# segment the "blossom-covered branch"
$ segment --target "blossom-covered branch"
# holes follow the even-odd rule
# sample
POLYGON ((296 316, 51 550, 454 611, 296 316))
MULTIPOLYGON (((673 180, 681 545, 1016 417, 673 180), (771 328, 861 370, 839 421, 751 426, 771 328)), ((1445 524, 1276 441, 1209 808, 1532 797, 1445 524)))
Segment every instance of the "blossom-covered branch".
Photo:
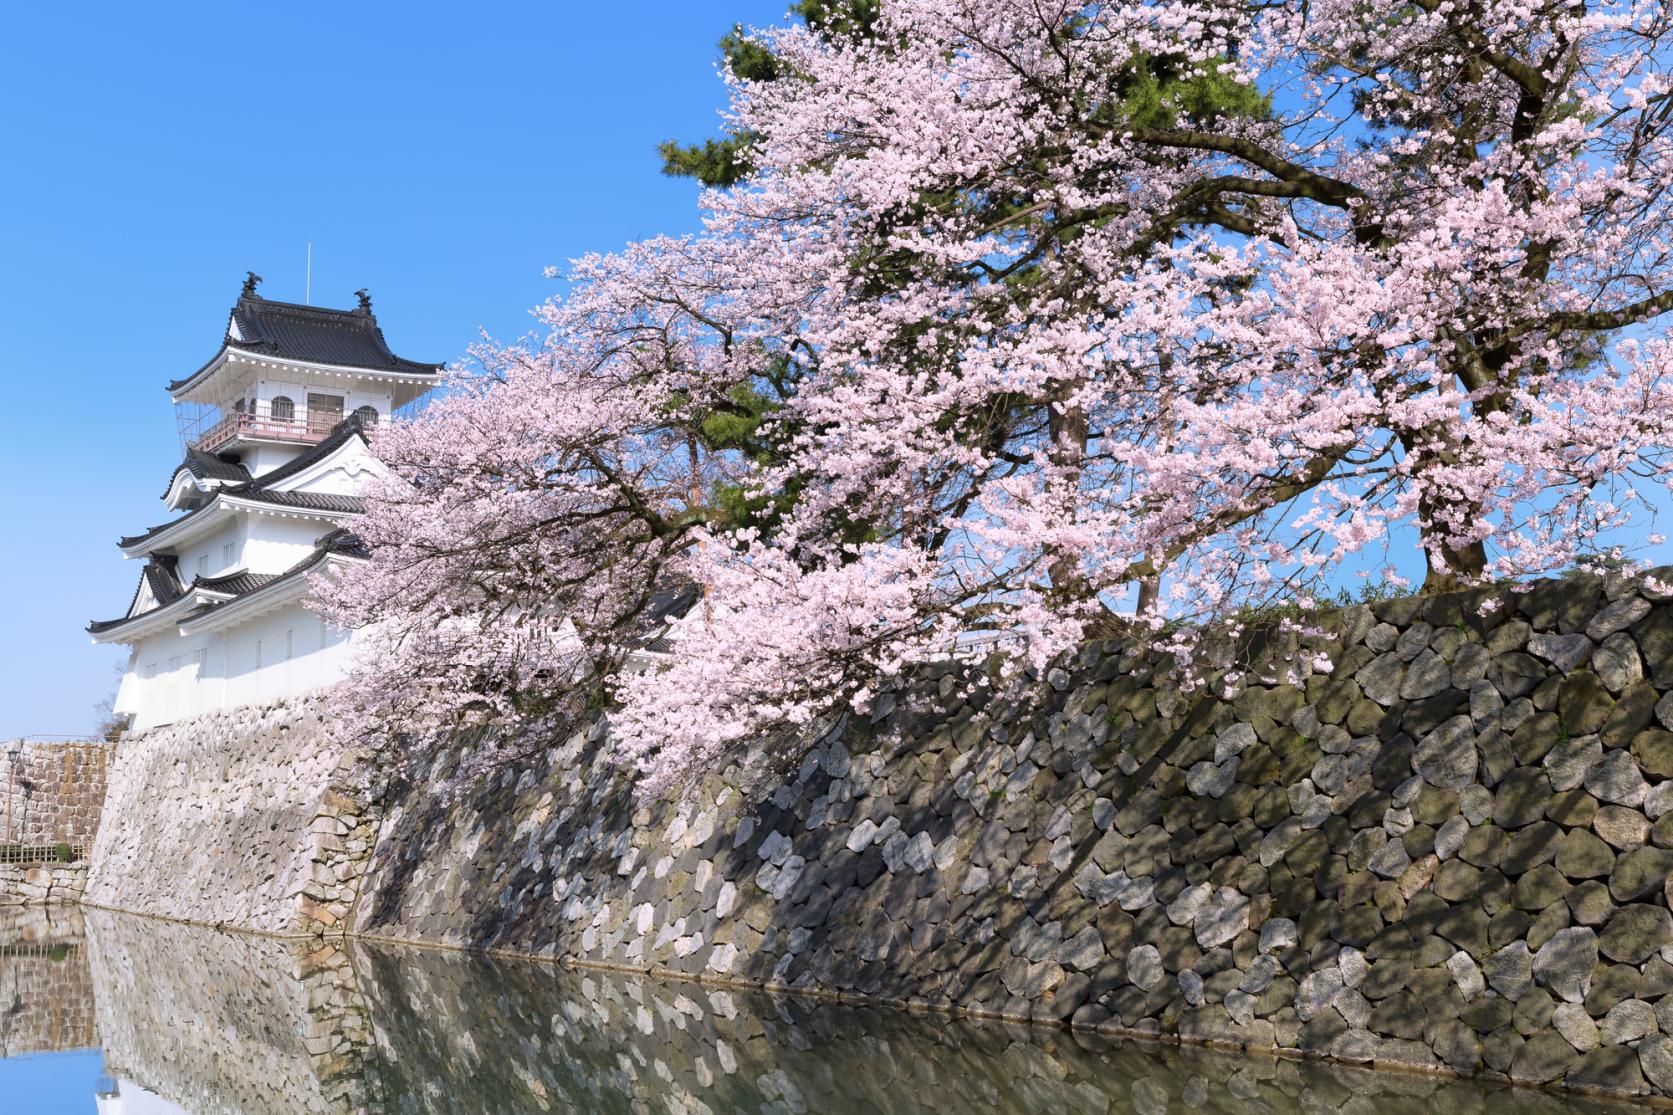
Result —
POLYGON ((333 616, 384 632, 355 689, 369 707, 519 718, 602 686, 621 748, 663 786, 771 730, 802 732, 975 631, 1005 631, 1035 666, 1111 627, 1208 620, 1281 596, 1306 598, 1405 539, 1423 547, 1430 590, 1548 571, 1614 547, 1645 509, 1638 485, 1667 483, 1673 362, 1663 318, 1673 307, 1668 11, 1661 3, 1391 2, 886 0, 872 17, 834 34, 815 25, 754 33, 755 76, 733 74, 729 166, 753 168, 734 185, 704 193, 705 233, 581 261, 572 293, 545 308, 552 336, 384 441, 401 477, 369 517, 374 560, 333 589, 333 616), (681 622, 678 654, 659 672, 622 671, 646 593, 672 579, 701 586, 705 603, 681 622), (533 652, 515 633, 534 616, 564 616, 577 634, 533 652))

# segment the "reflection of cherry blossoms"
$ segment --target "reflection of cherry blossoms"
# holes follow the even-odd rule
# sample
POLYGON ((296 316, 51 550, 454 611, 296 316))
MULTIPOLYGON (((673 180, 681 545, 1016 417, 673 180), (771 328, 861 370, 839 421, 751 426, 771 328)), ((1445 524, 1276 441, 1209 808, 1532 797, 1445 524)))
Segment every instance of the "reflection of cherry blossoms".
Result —
POLYGON ((1142 619, 1200 620, 1329 585, 1345 561, 1378 561, 1392 539, 1422 539, 1432 588, 1545 572, 1610 549, 1643 515, 1640 486, 1665 484, 1673 394, 1661 316, 1673 307, 1668 21, 1664 4, 1538 6, 1489 0, 1465 14, 1430 4, 1019 3, 1015 0, 887 0, 873 38, 846 38, 800 28, 762 34, 786 78, 733 85, 733 125, 752 136, 754 174, 735 189, 706 193, 707 231, 580 261, 573 293, 543 311, 552 332, 537 352, 498 351, 428 415, 379 442, 398 473, 365 520, 375 557, 327 591, 331 617, 381 627, 351 690, 373 714, 451 727, 458 718, 529 722, 585 699, 577 676, 609 682, 617 737, 659 785, 718 760, 742 738, 859 704, 887 677, 946 651, 961 630, 1014 631, 1039 665, 1143 603, 1142 619), (693 581, 705 590, 664 672, 621 675, 655 590, 693 581), (575 641, 520 638, 532 616, 570 619, 575 641))

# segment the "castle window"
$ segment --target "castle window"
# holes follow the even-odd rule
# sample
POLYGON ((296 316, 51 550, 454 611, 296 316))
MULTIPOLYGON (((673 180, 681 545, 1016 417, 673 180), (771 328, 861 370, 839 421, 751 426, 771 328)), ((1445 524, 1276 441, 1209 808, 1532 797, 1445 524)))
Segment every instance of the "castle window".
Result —
POLYGON ((362 405, 353 412, 364 428, 371 429, 376 428, 379 418, 379 412, 375 407, 368 405, 362 405))
POLYGON ((272 419, 280 421, 289 421, 294 419, 295 411, 294 401, 288 396, 280 395, 274 397, 270 404, 270 412, 272 419))

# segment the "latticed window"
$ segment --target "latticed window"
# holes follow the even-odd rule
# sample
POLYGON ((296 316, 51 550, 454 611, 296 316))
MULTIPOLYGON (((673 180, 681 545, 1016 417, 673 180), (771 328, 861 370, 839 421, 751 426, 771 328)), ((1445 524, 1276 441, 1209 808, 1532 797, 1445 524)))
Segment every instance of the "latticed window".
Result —
POLYGON ((378 410, 370 405, 363 405, 355 409, 354 414, 364 428, 369 429, 375 428, 378 422, 379 416, 378 410))
POLYGON ((294 401, 288 396, 280 395, 274 397, 270 404, 270 413, 273 420, 289 421, 294 419, 295 411, 294 401))

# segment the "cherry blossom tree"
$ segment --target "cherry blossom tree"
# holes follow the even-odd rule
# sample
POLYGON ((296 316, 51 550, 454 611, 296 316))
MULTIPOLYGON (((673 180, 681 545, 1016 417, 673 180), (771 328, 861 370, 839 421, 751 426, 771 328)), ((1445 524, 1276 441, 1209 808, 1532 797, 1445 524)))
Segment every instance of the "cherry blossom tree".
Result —
POLYGON ((327 590, 329 615, 378 632, 352 688, 357 708, 438 724, 475 716, 548 730, 538 711, 603 697, 618 747, 660 789, 769 734, 793 747, 833 713, 866 705, 890 679, 986 630, 1017 640, 1010 676, 1118 629, 1189 652, 1189 627, 1278 599, 1308 601, 1398 544, 1422 546, 1430 591, 1547 572, 1620 547, 1647 529, 1644 490, 1670 480, 1673 136, 1666 5, 1495 0, 1066 3, 1047 0, 884 0, 862 35, 804 26, 751 33, 773 80, 732 76, 729 120, 747 176, 704 194, 705 232, 578 263, 571 292, 543 309, 551 334, 534 351, 498 350, 429 414, 379 443, 398 473, 366 518, 374 559, 327 590), (674 581, 702 588, 666 669, 626 670, 652 592, 674 581), (559 616, 565 638, 528 637, 559 616))

